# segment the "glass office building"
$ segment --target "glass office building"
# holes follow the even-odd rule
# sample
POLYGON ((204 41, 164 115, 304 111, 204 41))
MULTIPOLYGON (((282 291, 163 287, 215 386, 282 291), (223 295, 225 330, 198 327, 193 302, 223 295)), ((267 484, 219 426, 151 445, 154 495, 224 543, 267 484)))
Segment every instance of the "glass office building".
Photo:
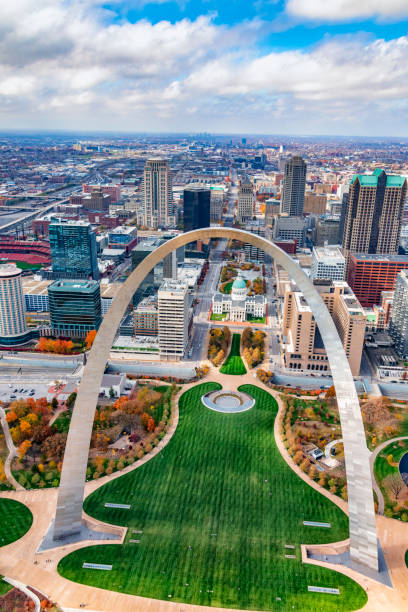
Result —
POLYGON ((93 280, 59 280, 52 283, 48 288, 50 315, 50 320, 51 326, 55 335, 73 338, 81 338, 85 337, 88 331, 99 328, 102 319, 100 289, 99 283, 93 280))
POLYGON ((92 229, 90 223, 82 221, 52 222, 49 227, 49 235, 53 275, 61 278, 84 279, 92 278, 95 280, 99 280, 99 274, 97 258, 96 236, 92 229))

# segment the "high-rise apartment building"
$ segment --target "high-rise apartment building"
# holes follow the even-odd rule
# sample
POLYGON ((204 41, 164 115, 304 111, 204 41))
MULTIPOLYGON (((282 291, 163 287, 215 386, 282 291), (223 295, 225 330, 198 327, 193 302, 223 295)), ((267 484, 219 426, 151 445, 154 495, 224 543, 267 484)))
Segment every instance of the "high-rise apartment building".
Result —
MULTIPOLYGON (((303 294, 292 283, 287 285, 284 298, 282 330, 286 341, 284 345, 284 357, 286 367, 293 370, 314 371, 328 372, 330 369, 322 338, 311 310, 303 294)), ((348 359, 352 373, 355 377, 359 373, 366 323, 365 313, 354 294, 345 281, 335 281, 316 278, 313 282, 315 288, 320 294, 328 309, 334 321, 348 359)))
POLYGON ((0 344, 7 345, 20 344, 27 340, 28 335, 25 317, 25 306, 24 297, 22 289, 21 270, 14 264, 5 264, 0 266, 0 344))
POLYGON ((312 262, 310 276, 313 279, 329 279, 339 281, 344 281, 345 265, 345 259, 338 247, 331 248, 327 247, 313 247, 312 262))
POLYGON ((174 217, 171 173, 167 161, 158 157, 147 160, 144 170, 143 181, 143 213, 144 223, 148 228, 167 227, 175 222, 174 217))
POLYGON ((184 232, 192 231, 192 230, 209 227, 210 223, 211 193, 210 189, 205 187, 192 185, 185 188, 184 191, 183 216, 184 220, 184 232))
POLYGON ((391 309, 389 325, 389 332, 394 341, 396 350, 399 355, 405 359, 408 357, 408 296, 408 270, 403 270, 398 274, 396 282, 393 301, 391 309))
POLYGON ((91 277, 96 280, 99 279, 99 272, 97 258, 96 236, 91 227, 90 223, 82 221, 67 221, 63 222, 52 222, 49 227, 49 235, 53 277, 62 278, 87 279, 91 277))
POLYGON ((344 221, 344 230, 342 244, 347 262, 350 252, 369 253, 394 254, 398 252, 399 239, 404 205, 407 189, 407 182, 404 177, 393 175, 387 175, 384 170, 378 169, 371 175, 354 175, 350 185, 344 221))
POLYGON ((55 335, 78 338, 84 338, 89 331, 98 329, 102 320, 100 289, 98 282, 91 280, 58 280, 50 284, 48 288, 50 315, 50 320, 51 326, 55 335))
POLYGON ((291 216, 302 216, 303 214, 305 193, 306 171, 306 164, 301 156, 294 156, 285 163, 285 172, 281 206, 281 213, 291 216))
POLYGON ((239 187, 238 192, 237 218, 239 223, 245 223, 253 219, 254 211, 254 192, 253 185, 248 176, 245 175, 242 179, 239 187))
POLYGON ((178 360, 183 358, 188 339, 188 314, 189 310, 188 297, 188 288, 186 283, 180 281, 170 280, 165 280, 158 290, 158 330, 160 357, 163 359, 169 359, 178 360))

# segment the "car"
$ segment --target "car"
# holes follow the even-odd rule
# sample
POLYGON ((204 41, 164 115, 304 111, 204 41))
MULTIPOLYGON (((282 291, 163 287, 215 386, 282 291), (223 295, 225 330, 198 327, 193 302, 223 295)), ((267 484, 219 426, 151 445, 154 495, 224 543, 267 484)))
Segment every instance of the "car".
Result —
POLYGON ((33 396, 35 394, 35 390, 34 392, 33 390, 29 392, 29 396, 33 396))
POLYGON ((13 393, 17 393, 18 391, 18 390, 16 387, 13 391, 13 393))
POLYGON ((24 392, 24 388, 21 388, 19 391, 19 393, 23 393, 24 392))
POLYGON ((11 394, 10 397, 11 399, 15 399, 16 397, 16 395, 15 394, 11 394))

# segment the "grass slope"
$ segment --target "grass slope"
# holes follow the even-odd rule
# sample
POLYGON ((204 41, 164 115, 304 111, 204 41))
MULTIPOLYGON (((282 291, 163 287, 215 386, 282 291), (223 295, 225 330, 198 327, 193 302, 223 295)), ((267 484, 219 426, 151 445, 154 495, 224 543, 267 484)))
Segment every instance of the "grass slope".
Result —
POLYGON ((0 547, 11 543, 19 539, 28 531, 32 524, 33 518, 32 514, 28 507, 15 500, 6 498, 0 498, 0 515, 1 519, 0 524, 0 547))
POLYGON ((8 583, 4 581, 2 576, 0 576, 0 596, 7 594, 13 587, 13 586, 8 583))
POLYGON ((231 349, 227 359, 223 365, 220 369, 221 374, 238 375, 242 375, 246 373, 246 368, 240 355, 240 341, 241 337, 239 333, 234 333, 232 340, 231 349))
POLYGON ((85 512, 104 521, 129 527, 124 545, 98 545, 75 551, 61 560, 57 569, 68 579, 103 588, 150 597, 196 604, 260 610, 345 611, 362 607, 367 599, 365 593, 355 582, 340 574, 301 563, 300 544, 340 540, 347 537, 348 519, 339 509, 296 476, 280 456, 273 438, 273 424, 277 409, 274 399, 265 391, 252 386, 244 386, 242 390, 251 393, 256 399, 256 406, 248 412, 232 415, 206 410, 201 403, 202 394, 221 387, 214 383, 203 383, 184 393, 180 400, 180 419, 177 431, 165 449, 145 465, 98 489, 85 502, 85 512), (307 584, 340 588, 341 596, 307 593, 307 584), (112 564, 113 571, 82 570, 83 561, 112 564), (305 519, 332 522, 332 529, 307 528, 301 523, 305 519), (132 510, 104 508, 104 502, 129 503, 132 510), (141 544, 130 544, 129 539, 141 539, 141 544), (295 550, 285 549, 284 544, 295 544, 295 550), (296 554, 296 559, 286 559, 284 554, 296 554), (143 530, 142 536, 131 530, 143 530))

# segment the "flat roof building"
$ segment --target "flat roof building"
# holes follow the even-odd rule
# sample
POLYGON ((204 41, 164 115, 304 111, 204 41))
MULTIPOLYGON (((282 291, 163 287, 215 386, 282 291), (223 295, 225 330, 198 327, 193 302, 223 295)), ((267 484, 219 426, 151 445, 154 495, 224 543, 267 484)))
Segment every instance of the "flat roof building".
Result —
POLYGON ((312 279, 328 279, 341 281, 344 280, 345 266, 345 259, 341 252, 339 247, 330 247, 327 246, 323 247, 313 247, 311 271, 310 275, 312 279))
POLYGON ((51 326, 55 335, 76 338, 82 338, 86 336, 87 332, 98 329, 102 320, 100 289, 98 282, 91 280, 57 280, 48 287, 51 326))
POLYGON ((385 255, 380 254, 358 253, 350 253, 349 258, 348 282, 363 306, 371 307, 375 304, 381 304, 381 292, 394 290, 398 273, 402 270, 408 269, 408 255, 391 254, 385 255))

